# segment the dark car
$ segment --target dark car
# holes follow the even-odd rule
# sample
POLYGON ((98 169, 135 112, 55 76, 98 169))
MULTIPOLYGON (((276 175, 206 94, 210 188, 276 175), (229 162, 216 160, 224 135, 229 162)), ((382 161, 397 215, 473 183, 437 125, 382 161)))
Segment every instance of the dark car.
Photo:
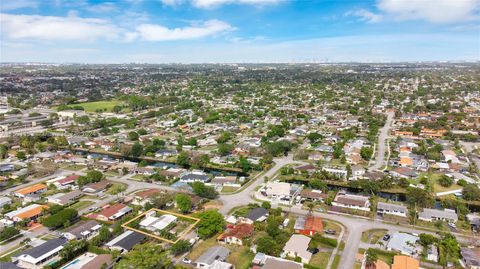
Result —
POLYGON ((315 254, 319 252, 319 249, 317 248, 311 248, 313 249, 308 249, 308 251, 314 255, 315 254))
POLYGON ((388 234, 387 234, 383 237, 383 241, 387 241, 392 237, 388 234))

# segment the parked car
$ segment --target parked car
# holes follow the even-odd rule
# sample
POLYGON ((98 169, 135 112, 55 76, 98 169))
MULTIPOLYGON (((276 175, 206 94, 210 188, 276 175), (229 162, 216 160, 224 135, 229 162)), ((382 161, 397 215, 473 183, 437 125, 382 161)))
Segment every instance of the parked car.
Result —
POLYGON ((190 259, 184 258, 183 257, 182 262, 186 264, 191 264, 192 261, 190 259))
POLYGON ((324 231, 324 233, 332 235, 335 235, 337 233, 335 232, 337 231, 328 229, 324 231))
POLYGON ((387 241, 392 237, 388 234, 387 234, 383 237, 383 241, 387 241))

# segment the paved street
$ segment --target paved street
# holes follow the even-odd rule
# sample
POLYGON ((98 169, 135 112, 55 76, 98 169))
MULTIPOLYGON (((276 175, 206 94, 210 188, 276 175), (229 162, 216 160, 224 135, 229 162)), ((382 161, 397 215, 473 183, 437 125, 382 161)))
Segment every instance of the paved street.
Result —
POLYGON ((385 164, 385 159, 384 161, 386 150, 387 150, 386 145, 386 141, 388 137, 388 134, 392 124, 394 117, 394 112, 388 112, 387 115, 387 119, 385 124, 380 130, 378 139, 377 150, 378 154, 377 154, 374 165, 370 167, 370 170, 378 170, 382 168, 385 164))
POLYGON ((253 183, 252 183, 244 189, 237 193, 233 194, 228 194, 220 195, 219 200, 223 202, 223 206, 220 211, 222 214, 226 214, 235 207, 248 204, 248 203, 253 202, 252 195, 256 188, 264 182, 264 178, 267 177, 269 180, 274 175, 284 166, 290 164, 306 164, 305 162, 297 161, 293 161, 293 154, 289 154, 288 156, 274 159, 275 165, 265 172, 266 173, 261 174, 255 178, 253 183))

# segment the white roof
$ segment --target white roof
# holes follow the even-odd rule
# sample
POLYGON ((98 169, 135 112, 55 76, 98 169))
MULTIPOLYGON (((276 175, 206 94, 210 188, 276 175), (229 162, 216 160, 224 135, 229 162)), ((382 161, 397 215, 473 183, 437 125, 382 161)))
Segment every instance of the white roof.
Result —
POLYGON ((149 226, 156 222, 157 220, 158 222, 158 218, 153 216, 148 216, 139 223, 140 226, 149 226))
POLYGON ((177 217, 172 215, 166 214, 168 215, 162 215, 154 225, 153 223, 153 227, 154 227, 159 230, 163 230, 164 229, 173 222, 176 221, 177 217))
POLYGON ((419 237, 406 233, 395 232, 392 236, 390 240, 387 245, 387 248, 390 248, 401 252, 404 254, 411 254, 415 252, 415 245, 419 237))
POLYGON ((291 237, 285 245, 283 249, 284 251, 289 252, 295 252, 297 256, 303 258, 301 259, 309 260, 311 259, 312 253, 308 252, 308 247, 311 240, 311 238, 307 237, 308 236, 297 234, 295 234, 291 236, 291 237))
POLYGON ((270 195, 285 196, 289 196, 290 194, 290 184, 285 182, 268 182, 266 186, 266 191, 267 195, 272 196, 270 195))
POLYGON ((152 227, 158 230, 162 230, 164 229, 173 222, 176 221, 177 217, 169 214, 165 214, 167 215, 163 215, 160 217, 149 216, 142 220, 139 225, 145 227, 152 227))

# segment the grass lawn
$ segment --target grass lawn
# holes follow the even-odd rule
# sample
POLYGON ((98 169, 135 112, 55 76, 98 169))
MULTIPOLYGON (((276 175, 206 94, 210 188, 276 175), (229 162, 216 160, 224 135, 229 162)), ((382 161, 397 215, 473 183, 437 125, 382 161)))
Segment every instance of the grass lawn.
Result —
POLYGON ((309 264, 314 266, 318 268, 322 268, 322 269, 327 267, 328 261, 331 255, 331 252, 320 252, 316 254, 312 256, 312 257, 309 264))
POLYGON ((103 111, 105 108, 107 112, 111 112, 114 106, 123 104, 121 103, 123 102, 116 100, 113 100, 109 101, 104 101, 88 102, 76 104, 72 104, 75 106, 82 106, 85 110, 87 112, 96 112, 97 109, 102 109, 103 111))
POLYGON ((89 206, 94 204, 94 202, 90 201, 79 201, 75 203, 68 207, 76 210, 77 210, 77 211, 85 208, 89 206))
POLYGON ((443 192, 457 190, 461 190, 462 188, 462 187, 456 184, 454 184, 449 187, 444 187, 437 183, 436 182, 433 186, 435 193, 443 192))
POLYGON ((114 182, 111 187, 107 190, 107 194, 111 194, 114 195, 126 190, 128 186, 126 184, 122 183, 114 182))
POLYGON ((250 251, 248 247, 243 246, 229 245, 231 246, 227 246, 231 251, 231 253, 227 259, 227 263, 228 262, 234 265, 236 269, 246 269, 250 268, 250 264, 253 259, 255 255, 250 251))
POLYGON ((336 254, 331 267, 333 269, 337 269, 340 261, 341 256, 338 254, 336 254))
POLYGON ((130 177, 131 179, 139 181, 143 181, 145 177, 144 175, 138 174, 132 177, 130 177))
POLYGON ((323 220, 324 230, 333 230, 337 232, 337 234, 338 236, 341 231, 341 227, 336 223, 331 221, 325 220, 323 220))
POLYGON ((238 187, 225 186, 223 187, 221 192, 224 193, 228 193, 233 192, 239 189, 238 188, 238 187))
POLYGON ((9 254, 0 258, 0 261, 6 262, 10 262, 11 261, 11 257, 14 256, 19 253, 26 249, 26 246, 16 246, 8 250, 1 254, 3 255, 8 253, 9 254), (14 251, 12 252, 10 251, 14 251))
POLYGON ((66 166, 62 166, 60 167, 66 170, 77 171, 78 171, 83 169, 87 167, 83 165, 64 165, 66 166))
POLYGON ((362 233, 361 241, 365 243, 369 243, 374 244, 385 235, 388 233, 388 230, 384 229, 372 229, 362 233))
POLYGON ((377 249, 373 249, 376 253, 379 260, 381 260, 385 262, 389 265, 391 266, 393 263, 393 257, 398 254, 395 254, 397 253, 381 250, 377 249))

